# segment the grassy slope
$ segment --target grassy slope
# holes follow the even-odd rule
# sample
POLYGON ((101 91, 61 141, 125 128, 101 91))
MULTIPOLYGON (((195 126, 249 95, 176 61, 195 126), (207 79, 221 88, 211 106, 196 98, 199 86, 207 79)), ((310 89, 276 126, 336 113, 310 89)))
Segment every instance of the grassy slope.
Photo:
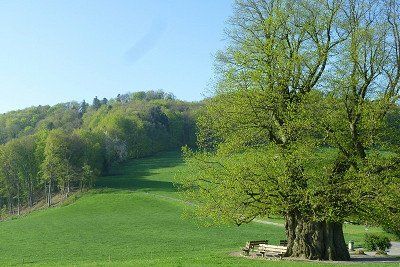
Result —
MULTIPOLYGON (((98 189, 93 190, 70 205, 36 212, 21 218, 0 223, 0 265, 19 265, 23 263, 42 265, 139 265, 208 265, 213 264, 247 266, 265 265, 265 261, 243 259, 230 257, 228 253, 243 246, 246 240, 267 238, 273 243, 285 237, 282 227, 254 223, 240 227, 219 227, 207 228, 199 226, 195 221, 182 218, 182 212, 188 205, 173 199, 179 197, 175 191, 171 181, 177 171, 185 169, 177 153, 165 153, 157 157, 133 161, 119 169, 119 173, 101 179, 98 183, 98 189)), ((363 235, 363 228, 352 226, 352 239, 356 239, 363 235)), ((287 262, 268 262, 268 266, 289 266, 287 262)), ((293 263, 293 266, 305 266, 305 263, 293 263)))

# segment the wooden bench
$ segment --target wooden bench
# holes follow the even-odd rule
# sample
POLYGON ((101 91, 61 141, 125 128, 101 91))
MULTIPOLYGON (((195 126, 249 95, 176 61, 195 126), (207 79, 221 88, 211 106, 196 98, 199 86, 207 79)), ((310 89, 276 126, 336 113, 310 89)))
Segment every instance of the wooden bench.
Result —
POLYGON ((287 250, 287 247, 285 246, 279 246, 264 244, 260 244, 258 248, 258 253, 262 255, 263 257, 268 256, 280 257, 282 259, 287 250))
POLYGON ((262 245, 260 244, 266 245, 268 244, 268 240, 260 240, 256 241, 251 241, 247 242, 245 246, 242 250, 246 256, 248 256, 251 250, 258 246, 262 245))

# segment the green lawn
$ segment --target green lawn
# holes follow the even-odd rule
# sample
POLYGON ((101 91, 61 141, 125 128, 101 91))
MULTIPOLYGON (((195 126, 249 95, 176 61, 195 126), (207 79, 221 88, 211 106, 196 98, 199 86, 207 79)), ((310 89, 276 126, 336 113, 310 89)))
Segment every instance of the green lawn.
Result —
MULTIPOLYGON (((187 205, 183 202, 175 199, 180 197, 174 189, 172 181, 176 172, 185 168, 177 152, 169 152, 155 157, 133 161, 116 170, 114 174, 100 179, 97 183, 97 188, 85 194, 71 204, 35 212, 24 217, 0 223, 0 266, 28 264, 53 266, 58 265, 85 265, 89 266, 106 265, 132 265, 187 266, 191 265, 250 266, 308 266, 311 264, 242 259, 229 256, 229 252, 239 250, 247 240, 268 238, 272 243, 284 238, 284 231, 282 227, 254 223, 239 227, 202 227, 193 219, 182 219, 182 214, 187 205)), ((350 239, 362 238, 365 231, 363 227, 345 227, 352 232, 350 239)), ((317 266, 333 266, 330 264, 317 264, 317 266)))

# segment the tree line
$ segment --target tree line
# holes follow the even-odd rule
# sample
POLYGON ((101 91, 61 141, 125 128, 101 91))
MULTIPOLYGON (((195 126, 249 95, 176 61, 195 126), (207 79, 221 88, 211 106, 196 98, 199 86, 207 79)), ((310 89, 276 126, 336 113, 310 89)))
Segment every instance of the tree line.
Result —
POLYGON ((160 151, 179 148, 184 145, 194 146, 195 142, 195 114, 200 104, 177 100, 173 95, 162 91, 150 91, 125 94, 109 100, 95 97, 92 104, 72 102, 50 106, 33 107, 0 115, 1 142, 0 149, 0 205, 5 213, 20 214, 22 207, 31 207, 41 200, 45 199, 48 206, 52 205, 52 198, 58 192, 65 198, 73 191, 92 187, 98 175, 107 174, 112 167, 129 159, 151 155, 160 151))

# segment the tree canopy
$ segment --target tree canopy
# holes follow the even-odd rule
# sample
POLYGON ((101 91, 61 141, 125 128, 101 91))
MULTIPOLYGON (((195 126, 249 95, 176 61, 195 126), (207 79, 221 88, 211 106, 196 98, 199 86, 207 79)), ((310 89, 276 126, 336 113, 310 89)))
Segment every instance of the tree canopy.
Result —
POLYGON ((255 217, 276 214, 285 216, 288 245, 286 256, 302 257, 313 259, 348 260, 349 256, 344 240, 342 226, 345 221, 368 222, 398 229, 400 222, 400 184, 399 125, 395 118, 399 108, 400 51, 399 8, 398 1, 362 0, 307 0, 301 1, 241 0, 235 2, 235 10, 227 29, 228 47, 217 55, 218 82, 213 96, 207 101, 199 119, 199 150, 195 152, 187 151, 187 160, 194 173, 183 178, 184 188, 188 196, 201 203, 197 211, 205 217, 242 224, 252 221, 255 217))

